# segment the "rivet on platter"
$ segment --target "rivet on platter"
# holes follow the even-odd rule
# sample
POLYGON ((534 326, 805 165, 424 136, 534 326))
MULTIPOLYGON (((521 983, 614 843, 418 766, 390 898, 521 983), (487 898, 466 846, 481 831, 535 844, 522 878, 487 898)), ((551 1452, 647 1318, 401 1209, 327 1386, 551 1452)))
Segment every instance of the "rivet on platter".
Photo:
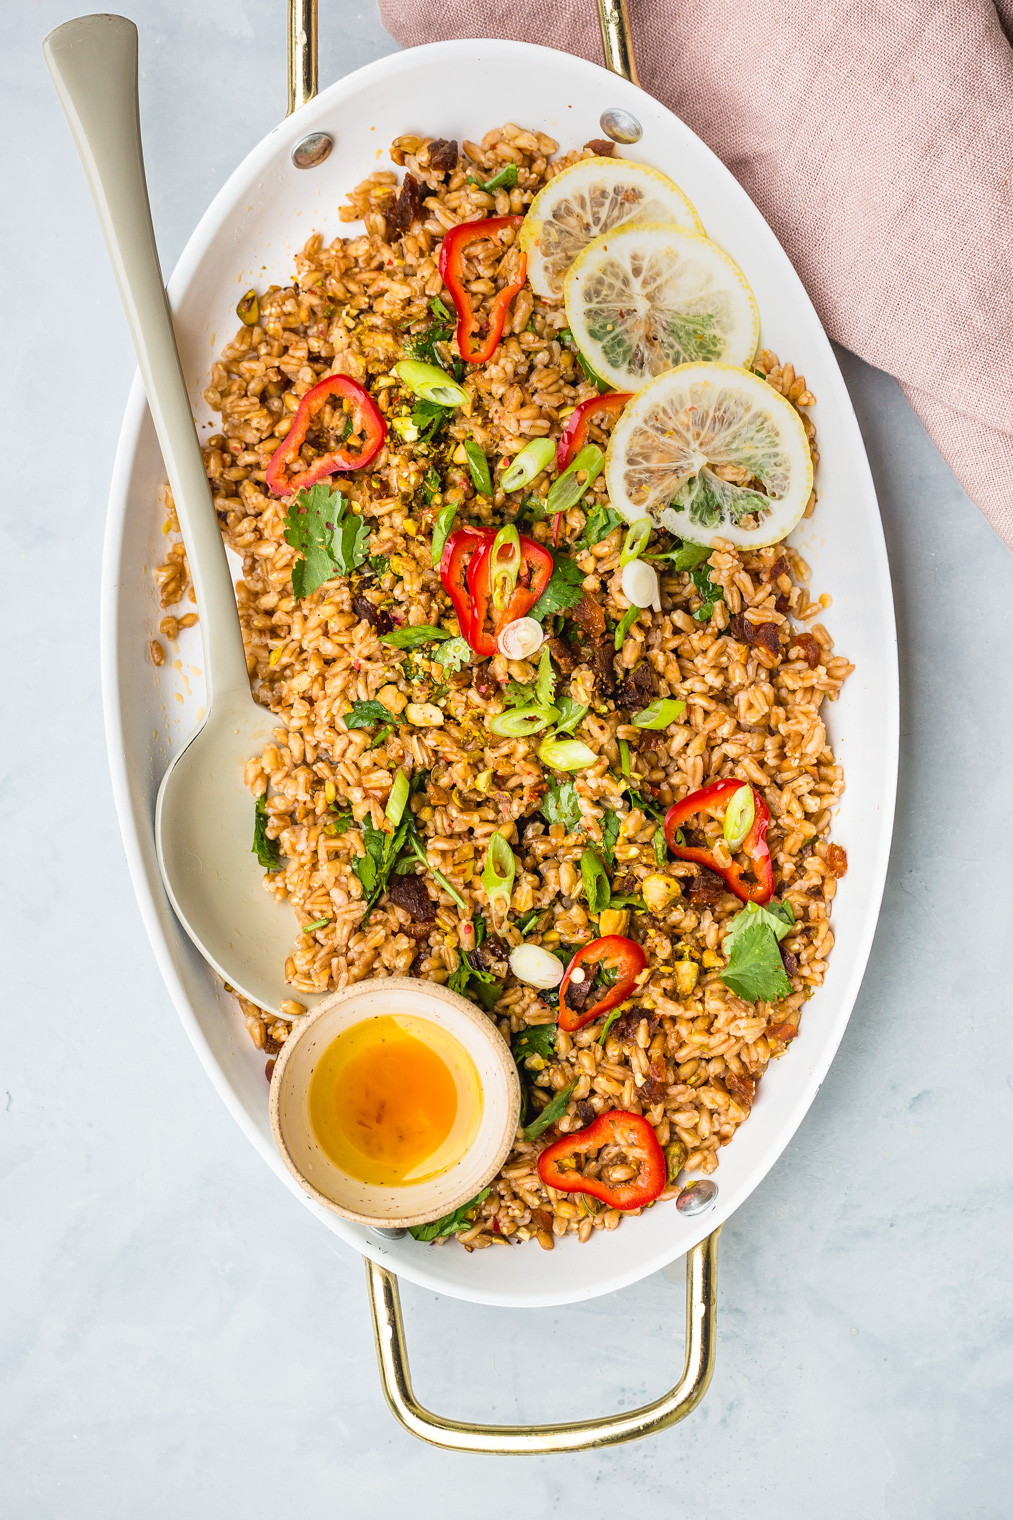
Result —
POLYGON ((315 167, 326 160, 333 148, 333 138, 325 133, 311 133, 300 141, 292 150, 291 159, 296 168, 303 169, 315 167))
POLYGON ((633 144, 640 140, 643 130, 640 122, 629 112, 621 108, 608 108, 600 116, 600 126, 607 137, 620 144, 633 144))
POLYGON ((682 1191, 676 1201, 676 1207, 682 1214, 693 1215, 701 1213, 713 1203, 718 1193, 718 1186, 712 1180, 704 1179, 688 1184, 682 1191))

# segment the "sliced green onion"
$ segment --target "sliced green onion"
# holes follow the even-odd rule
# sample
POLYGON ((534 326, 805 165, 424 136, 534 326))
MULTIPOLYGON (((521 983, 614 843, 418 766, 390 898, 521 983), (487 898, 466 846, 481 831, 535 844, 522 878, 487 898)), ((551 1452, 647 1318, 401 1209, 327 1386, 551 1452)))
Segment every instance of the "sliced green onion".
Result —
POLYGON ((415 360, 403 360, 394 365, 394 372, 406 387, 422 398, 440 406, 458 408, 467 402, 467 393, 447 373, 438 366, 415 360))
POLYGON ((542 763, 554 769, 566 771, 574 771, 586 768, 594 763, 599 757, 586 745, 578 740, 561 740, 549 737, 542 741, 538 751, 539 757, 542 763))
POLYGON ((751 830, 755 817, 755 801, 752 787, 744 784, 733 795, 725 811, 723 823, 723 834, 731 850, 738 850, 751 830))
POLYGON ((537 705, 543 708, 547 708, 552 704, 555 688, 555 679, 552 669, 549 650, 546 644, 541 653, 535 687, 535 697, 537 705))
POLYGON ((513 492, 529 484, 545 469, 554 457, 556 452, 556 444, 548 438, 537 438, 530 441, 516 456, 500 480, 501 488, 508 492, 513 492))
POLYGON ((515 589, 521 562, 521 555, 518 530, 512 523, 501 528, 494 539, 490 553, 490 583, 494 608, 500 611, 505 609, 515 589))
POLYGON ((492 496, 493 490, 487 457, 474 439, 469 438, 463 444, 471 476, 477 491, 487 496, 492 496))
POLYGON ((334 921, 329 917, 324 917, 307 925, 303 926, 302 931, 305 935, 318 929, 328 925, 334 921))
POLYGON ((607 874, 600 858, 595 850, 587 849, 581 854, 580 867, 588 909, 592 916, 596 917, 609 906, 611 898, 611 888, 607 874))
POLYGON ((627 634, 635 621, 641 609, 634 604, 627 610, 617 628, 615 638, 615 648, 617 652, 621 649, 627 634))
POLYGON ((480 879, 489 901, 495 925, 499 929, 505 922, 516 873, 516 859, 505 837, 497 831, 489 839, 485 866, 480 879))
POLYGON ((409 778, 403 768, 399 768, 396 775, 385 809, 385 816, 395 828, 401 821, 409 794, 410 786, 409 778))
POLYGON ((634 523, 627 531, 620 557, 620 568, 624 568, 626 564, 639 557, 650 536, 652 526, 649 519, 643 518, 634 523))
POLYGON ((530 707, 525 709, 499 714, 489 719, 489 729, 494 735, 515 738, 525 738, 540 732, 551 724, 559 714, 555 708, 544 708, 530 707))
POLYGON ((628 742, 620 739, 619 745, 621 774, 625 777, 630 777, 630 750, 628 742))
POLYGON ((678 718, 686 709, 686 701, 661 697, 652 702, 649 706, 632 716, 633 725, 641 728, 657 730, 666 728, 678 718))
POLYGON ((439 510, 434 521, 432 537, 432 563, 434 567, 439 566, 459 505, 455 502, 449 502, 439 510))
POLYGON ((586 491, 601 472, 604 464, 604 452, 595 445, 588 445, 581 450, 563 473, 555 481, 546 498, 545 509, 547 514, 566 511, 578 503, 586 491), (578 479, 578 474, 584 474, 583 484, 578 479))

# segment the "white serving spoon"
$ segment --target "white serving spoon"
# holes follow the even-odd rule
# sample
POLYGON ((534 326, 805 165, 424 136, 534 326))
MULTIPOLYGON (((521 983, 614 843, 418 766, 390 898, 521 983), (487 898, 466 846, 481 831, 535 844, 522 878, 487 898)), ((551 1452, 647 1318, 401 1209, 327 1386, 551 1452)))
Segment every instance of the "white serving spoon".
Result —
POLYGON ((96 205, 128 323, 187 552, 203 642, 207 716, 169 767, 158 790, 154 823, 159 866, 167 895, 191 940, 224 980, 260 1007, 276 1013, 289 996, 308 1006, 319 997, 293 992, 284 979, 284 965, 297 933, 293 911, 263 889, 263 872, 252 852, 254 800, 243 784, 244 762, 261 751, 278 720, 251 695, 232 579, 213 504, 179 360, 153 232, 141 149, 137 85, 137 27, 116 15, 93 15, 69 21, 46 38, 43 52, 68 119, 96 205))

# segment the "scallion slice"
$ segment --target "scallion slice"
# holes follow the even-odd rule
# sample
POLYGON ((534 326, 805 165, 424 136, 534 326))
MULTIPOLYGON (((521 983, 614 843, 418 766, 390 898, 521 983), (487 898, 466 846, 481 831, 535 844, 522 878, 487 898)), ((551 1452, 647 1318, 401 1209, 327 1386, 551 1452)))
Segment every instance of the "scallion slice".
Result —
POLYGON ((394 372, 405 386, 423 399, 447 408, 458 408, 467 402, 467 393, 449 374, 438 366, 415 360, 403 360, 394 365, 394 372))
POLYGON ((516 873, 516 859, 507 840, 501 833, 495 832, 489 839, 485 866, 480 879, 487 896, 497 930, 505 924, 516 873))
POLYGON ((625 568, 626 564, 638 558, 649 539, 652 525, 649 519, 643 518, 634 523, 626 533, 620 558, 620 569, 625 568))
POLYGON ((562 740, 549 737, 544 740, 539 747, 538 753, 542 763, 554 769, 565 771, 574 771, 586 768, 594 763, 599 757, 586 745, 578 740, 562 740))
POLYGON ((557 710, 553 708, 530 707, 496 715, 489 720, 490 731, 497 736, 513 738, 526 738, 538 733, 548 727, 558 716, 557 710))
POLYGON ((723 822, 723 834, 731 850, 738 850, 744 842, 752 827, 755 819, 755 801, 752 787, 744 784, 732 797, 725 811, 723 822))
POLYGON ((504 491, 513 492, 531 483, 548 465, 555 456, 556 444, 548 438, 537 438, 531 440, 515 457, 501 479, 500 484, 504 491))
POLYGON ((658 730, 666 728, 678 718, 686 709, 686 701, 661 697, 652 702, 649 706, 632 716, 632 721, 635 726, 646 729, 658 730))
POLYGON ((555 481, 546 498, 545 509, 547 514, 566 511, 577 504, 600 473, 604 464, 604 452, 595 445, 589 445, 581 449, 569 466, 555 481), (578 478, 578 474, 584 474, 583 483, 578 478))
POLYGON ((399 768, 396 775, 385 809, 385 815, 395 828, 401 821, 409 795, 410 785, 409 779, 403 768, 399 768))

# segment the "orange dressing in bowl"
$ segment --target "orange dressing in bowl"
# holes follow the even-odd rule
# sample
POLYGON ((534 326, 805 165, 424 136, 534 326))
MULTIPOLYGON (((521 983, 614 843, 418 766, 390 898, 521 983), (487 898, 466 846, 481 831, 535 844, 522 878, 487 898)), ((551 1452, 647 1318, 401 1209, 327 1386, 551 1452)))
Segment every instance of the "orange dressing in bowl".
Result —
POLYGON ((405 1185, 434 1177, 459 1160, 476 1135, 481 1109, 481 1091, 477 1071, 465 1048, 440 1026, 420 1018, 398 1015, 366 1019, 347 1028, 321 1053, 310 1079, 308 1097, 310 1123, 320 1147, 335 1165, 359 1181, 381 1185, 405 1185))

